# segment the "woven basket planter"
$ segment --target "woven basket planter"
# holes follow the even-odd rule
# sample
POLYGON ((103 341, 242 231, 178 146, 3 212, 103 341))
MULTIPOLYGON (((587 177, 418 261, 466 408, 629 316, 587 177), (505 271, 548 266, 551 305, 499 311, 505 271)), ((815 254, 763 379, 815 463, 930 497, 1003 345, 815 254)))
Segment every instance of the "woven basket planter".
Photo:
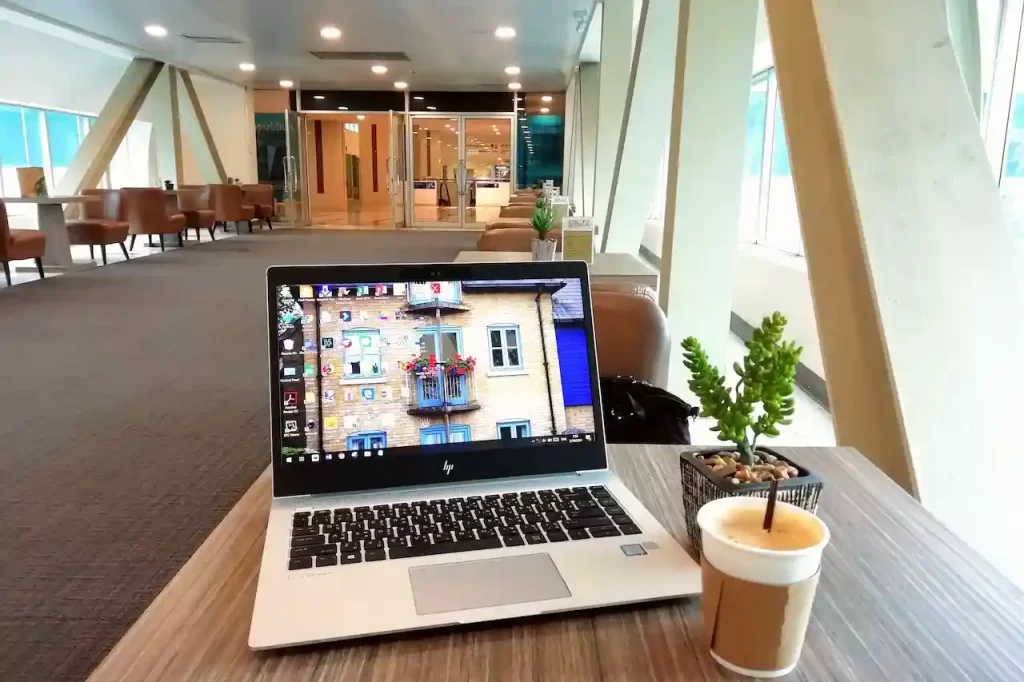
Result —
MULTIPOLYGON (((768 497, 770 482, 734 485, 727 479, 716 475, 698 459, 697 455, 714 452, 735 452, 736 448, 720 448, 716 447, 680 453, 680 464, 686 527, 691 544, 699 555, 702 551, 701 532, 696 520, 697 512, 704 504, 723 497, 745 496, 752 497, 768 497)), ((823 482, 819 477, 797 463, 768 448, 759 447, 756 452, 773 455, 782 461, 798 469, 800 476, 779 481, 778 500, 789 503, 816 514, 823 482)))

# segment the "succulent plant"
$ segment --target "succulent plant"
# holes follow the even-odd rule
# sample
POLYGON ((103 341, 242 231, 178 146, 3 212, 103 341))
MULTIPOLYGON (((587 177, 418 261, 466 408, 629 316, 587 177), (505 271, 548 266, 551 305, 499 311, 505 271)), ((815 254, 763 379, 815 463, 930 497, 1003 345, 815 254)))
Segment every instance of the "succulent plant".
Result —
POLYGON ((712 430, 718 432, 718 440, 733 442, 739 450, 741 463, 752 466, 758 436, 779 436, 778 425, 789 425, 794 411, 795 372, 803 348, 781 340, 787 319, 778 311, 765 318, 746 344, 748 352, 742 363, 734 363, 733 368, 739 379, 734 388, 725 387, 725 378, 716 366, 710 363, 706 353, 696 338, 690 336, 681 343, 684 349, 684 364, 693 376, 687 385, 701 401, 702 413, 718 421, 712 430), (760 404, 761 412, 755 417, 755 409, 760 404))
POLYGON ((549 232, 553 229, 554 221, 554 211, 550 206, 545 205, 536 207, 531 218, 531 225, 538 235, 538 239, 542 240, 546 239, 549 232))

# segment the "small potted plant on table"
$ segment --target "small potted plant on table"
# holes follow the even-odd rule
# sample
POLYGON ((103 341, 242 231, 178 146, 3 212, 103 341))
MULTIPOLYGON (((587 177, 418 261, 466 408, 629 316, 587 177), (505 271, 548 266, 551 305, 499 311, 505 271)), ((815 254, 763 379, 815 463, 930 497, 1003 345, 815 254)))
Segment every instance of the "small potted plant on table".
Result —
POLYGON ((531 225, 537 235, 537 239, 532 240, 531 244, 532 250, 532 257, 534 261, 553 261, 557 244, 556 240, 547 238, 554 225, 554 212, 552 208, 538 199, 537 205, 531 218, 531 225))
POLYGON ((725 387, 725 377, 709 360, 698 340, 691 336, 683 341, 685 365, 693 375, 688 385, 701 402, 702 414, 715 419, 719 440, 733 443, 735 447, 680 454, 685 516, 688 534, 695 549, 701 552, 701 534, 696 519, 697 510, 709 501, 728 496, 767 496, 773 479, 778 481, 778 499, 801 507, 815 514, 822 486, 822 480, 800 465, 756 443, 759 436, 778 436, 778 425, 788 425, 794 410, 795 372, 802 348, 781 339, 787 319, 776 311, 772 316, 766 317, 746 344, 748 351, 742 365, 736 362, 733 367, 739 381, 734 388, 725 387))

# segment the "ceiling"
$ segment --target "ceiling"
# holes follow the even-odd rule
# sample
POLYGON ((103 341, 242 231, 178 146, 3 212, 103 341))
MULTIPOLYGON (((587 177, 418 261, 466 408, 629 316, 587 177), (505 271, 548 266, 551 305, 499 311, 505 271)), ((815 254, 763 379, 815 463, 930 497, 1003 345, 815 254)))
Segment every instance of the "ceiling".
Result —
POLYGON ((394 80, 406 80, 412 89, 500 89, 512 79, 504 73, 505 66, 518 65, 523 71, 517 78, 526 90, 562 90, 577 59, 595 0, 315 0, 284 2, 280 0, 0 0, 0 6, 55 24, 63 31, 99 39, 134 54, 149 57, 246 85, 276 87, 279 80, 288 78, 301 88, 392 89, 394 80), (384 77, 371 73, 372 60, 318 60, 310 51, 403 52, 409 60, 382 61, 390 70, 384 77), (238 44, 203 44, 182 37, 178 34, 231 39, 238 44), (319 35, 320 28, 330 24, 343 30, 341 40, 326 40, 319 35), (512 40, 498 40, 493 33, 498 26, 514 26, 518 35, 512 40), (154 39, 142 30, 146 24, 162 24, 170 35, 154 39), (238 63, 255 63, 256 72, 240 72, 238 63))

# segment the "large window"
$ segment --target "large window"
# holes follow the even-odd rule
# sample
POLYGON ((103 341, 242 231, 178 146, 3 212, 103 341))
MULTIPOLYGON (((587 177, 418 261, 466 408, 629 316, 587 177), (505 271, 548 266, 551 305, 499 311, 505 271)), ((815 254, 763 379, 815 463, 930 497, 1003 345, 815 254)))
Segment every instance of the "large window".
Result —
MULTIPOLYGON (((42 167, 49 191, 53 193, 61 181, 96 119, 91 115, 30 107, 0 102, 0 196, 20 196, 17 168, 28 166, 42 167)), ((150 142, 152 123, 135 120, 129 129, 99 186, 107 188, 150 185, 150 142)), ((35 216, 34 205, 8 205, 8 211, 13 215, 35 216)))
POLYGON ((380 347, 380 331, 376 329, 344 330, 342 339, 344 354, 344 379, 361 379, 378 378, 382 376, 382 367, 380 347))
POLYGON ((497 325, 488 327, 488 331, 491 354, 491 366, 497 370, 503 370, 522 369, 523 365, 520 353, 521 343, 520 330, 518 325, 497 325))

